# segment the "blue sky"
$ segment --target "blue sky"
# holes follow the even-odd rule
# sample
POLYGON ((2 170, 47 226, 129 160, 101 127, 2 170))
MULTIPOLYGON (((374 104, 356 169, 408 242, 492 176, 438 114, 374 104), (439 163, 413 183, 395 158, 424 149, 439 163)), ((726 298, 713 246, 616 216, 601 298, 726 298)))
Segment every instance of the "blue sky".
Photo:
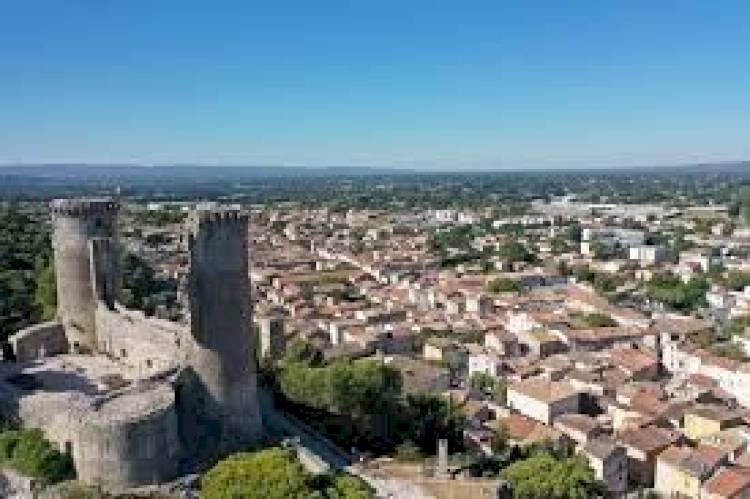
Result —
POLYGON ((457 1, 388 0, 314 1, 64 0, 0 0, 0 162, 111 162, 288 165, 385 165, 448 168, 505 168, 666 164, 719 160, 750 159, 750 3, 746 1, 641 0, 457 1))

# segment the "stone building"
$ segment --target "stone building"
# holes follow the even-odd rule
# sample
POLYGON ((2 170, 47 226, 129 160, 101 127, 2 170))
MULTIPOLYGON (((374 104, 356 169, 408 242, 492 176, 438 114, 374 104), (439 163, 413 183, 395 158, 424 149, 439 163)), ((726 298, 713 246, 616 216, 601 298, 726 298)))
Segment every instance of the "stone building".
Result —
POLYGON ((276 360, 283 356, 286 347, 285 332, 285 324, 286 314, 284 309, 280 307, 271 307, 262 314, 256 314, 256 319, 258 327, 258 337, 259 355, 260 359, 271 359, 276 360))
POLYGON ((556 417, 562 414, 575 414, 580 412, 580 392, 566 381, 550 381, 539 379, 531 379, 511 384, 508 388, 507 395, 508 407, 528 417, 548 425, 552 425, 556 417))
POLYGON ((146 317, 141 312, 124 309, 117 301, 120 279, 117 228, 118 204, 110 200, 88 199, 84 200, 57 200, 52 203, 53 239, 58 292, 58 320, 19 331, 9 340, 16 361, 0 362, 0 408, 27 427, 41 428, 49 439, 72 456, 80 481, 118 489, 163 482, 194 469, 205 457, 238 448, 257 441, 263 433, 256 383, 257 367, 255 341, 250 331, 251 319, 248 268, 248 219, 242 212, 212 209, 193 212, 186 225, 190 259, 188 325, 146 317))

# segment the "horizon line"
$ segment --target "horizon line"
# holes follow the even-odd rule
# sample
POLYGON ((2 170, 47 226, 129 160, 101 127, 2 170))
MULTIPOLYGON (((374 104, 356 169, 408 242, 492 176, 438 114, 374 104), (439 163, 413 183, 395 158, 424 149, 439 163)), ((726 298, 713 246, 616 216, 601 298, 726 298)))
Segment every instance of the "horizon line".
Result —
POLYGON ((0 162, 0 169, 37 168, 53 167, 106 168, 173 168, 177 169, 188 168, 262 169, 269 168, 310 170, 386 170, 397 172, 436 173, 492 173, 496 172, 555 171, 562 172, 566 171, 615 170, 638 170, 650 168, 665 169, 685 169, 706 166, 750 166, 750 158, 731 160, 641 164, 633 165, 598 165, 576 166, 572 165, 558 166, 531 166, 517 167, 511 166, 454 168, 449 166, 405 165, 352 165, 340 164, 322 165, 300 164, 237 164, 174 162, 161 162, 157 163, 137 162, 0 162))

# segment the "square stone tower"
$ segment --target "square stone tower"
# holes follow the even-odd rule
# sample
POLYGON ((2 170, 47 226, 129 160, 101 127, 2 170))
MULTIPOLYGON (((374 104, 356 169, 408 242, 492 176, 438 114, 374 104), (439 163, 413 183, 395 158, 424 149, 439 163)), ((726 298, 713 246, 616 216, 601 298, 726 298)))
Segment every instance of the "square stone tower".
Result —
POLYGON ((217 422, 215 434, 206 436, 219 439, 221 449, 237 447, 244 443, 255 441, 263 434, 257 391, 257 366, 255 340, 251 333, 250 285, 248 267, 248 216, 238 211, 211 209, 194 211, 189 219, 188 242, 190 259, 189 292, 191 342, 187 346, 187 364, 191 367, 195 380, 194 387, 184 396, 192 398, 190 405, 201 420, 195 422, 198 431, 204 431, 208 422, 217 422))

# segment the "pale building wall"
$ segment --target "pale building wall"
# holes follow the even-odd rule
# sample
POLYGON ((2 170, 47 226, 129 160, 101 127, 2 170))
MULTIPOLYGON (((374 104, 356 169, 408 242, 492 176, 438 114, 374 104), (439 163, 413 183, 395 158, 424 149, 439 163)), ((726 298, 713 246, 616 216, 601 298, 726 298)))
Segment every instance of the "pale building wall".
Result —
POLYGON ((469 377, 470 377, 477 373, 483 373, 495 377, 499 376, 500 368, 499 359, 492 355, 481 353, 480 354, 470 355, 469 358, 469 377))
POLYGON ((428 360, 441 361, 443 357, 443 350, 440 348, 430 344, 429 342, 425 342, 423 349, 423 359, 428 360))
POLYGON ((674 497, 680 495, 691 498, 700 498, 701 481, 697 478, 691 476, 663 461, 657 459, 656 469, 654 483, 655 490, 666 497, 674 497))
POLYGON ((696 414, 686 413, 684 416, 684 433, 689 439, 696 440, 717 433, 722 430, 720 422, 704 418, 696 414))
POLYGON ((568 397, 549 403, 528 396, 520 392, 515 390, 511 387, 507 391, 508 406, 514 409, 524 415, 548 425, 551 425, 556 417, 561 414, 579 413, 580 406, 579 395, 575 393, 568 397))
POLYGON ((546 403, 527 396, 510 388, 507 390, 507 402, 509 407, 528 417, 548 425, 552 423, 552 412, 550 406, 546 403))

